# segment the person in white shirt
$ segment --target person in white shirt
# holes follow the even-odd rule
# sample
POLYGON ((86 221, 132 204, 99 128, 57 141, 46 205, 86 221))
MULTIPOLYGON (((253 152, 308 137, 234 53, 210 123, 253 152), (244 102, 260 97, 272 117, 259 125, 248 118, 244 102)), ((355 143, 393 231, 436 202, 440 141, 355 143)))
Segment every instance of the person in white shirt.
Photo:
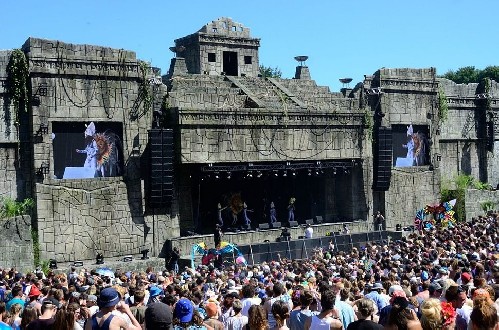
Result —
POLYGON ((310 224, 308 224, 305 230, 305 238, 307 238, 308 239, 313 237, 313 229, 310 224))

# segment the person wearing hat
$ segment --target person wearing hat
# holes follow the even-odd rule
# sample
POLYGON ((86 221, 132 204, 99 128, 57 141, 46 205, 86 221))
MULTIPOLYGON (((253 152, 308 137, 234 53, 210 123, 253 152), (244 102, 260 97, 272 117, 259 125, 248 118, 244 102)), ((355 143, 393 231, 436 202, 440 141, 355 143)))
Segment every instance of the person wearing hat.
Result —
POLYGON ((25 330, 31 330, 44 329, 49 330, 53 329, 53 325, 55 322, 55 316, 57 312, 57 306, 54 302, 52 298, 46 298, 43 302, 41 309, 41 315, 36 319, 29 323, 25 330))
POLYGON ((99 308, 97 305, 97 297, 94 295, 88 295, 86 301, 86 306, 90 312, 90 316, 94 315, 99 309, 99 308))
POLYGON ((138 330, 142 329, 140 325, 130 310, 129 306, 121 301, 120 295, 116 289, 112 287, 107 287, 102 290, 98 299, 99 312, 93 315, 85 324, 85 330, 107 329, 112 330, 117 329, 138 330), (122 317, 115 317, 112 312, 116 310, 127 315, 131 321, 130 326, 122 317))
POLYGON ((381 283, 377 282, 376 282, 371 289, 369 293, 365 295, 365 298, 372 300, 376 305, 379 313, 384 307, 388 305, 387 301, 380 294, 383 289, 383 285, 381 283))
POLYGON ((26 306, 27 307, 35 308, 38 312, 40 315, 41 313, 41 304, 38 300, 38 299, 41 294, 41 293, 37 286, 33 284, 30 289, 28 296, 29 302, 26 306))
POLYGON ((173 314, 172 310, 170 306, 162 302, 155 302, 147 306, 145 310, 145 330, 167 330, 171 329, 172 322, 173 318, 173 314))
POLYGON ((173 319, 174 329, 189 329, 193 328, 200 329, 206 329, 206 326, 203 325, 203 320, 199 315, 194 313, 194 307, 192 303, 189 299, 183 298, 176 303, 174 310, 174 317, 173 319))
POLYGON ((441 286, 438 282, 435 282, 431 283, 428 289, 430 297, 431 298, 433 298, 440 299, 441 295, 442 295, 443 289, 441 286))

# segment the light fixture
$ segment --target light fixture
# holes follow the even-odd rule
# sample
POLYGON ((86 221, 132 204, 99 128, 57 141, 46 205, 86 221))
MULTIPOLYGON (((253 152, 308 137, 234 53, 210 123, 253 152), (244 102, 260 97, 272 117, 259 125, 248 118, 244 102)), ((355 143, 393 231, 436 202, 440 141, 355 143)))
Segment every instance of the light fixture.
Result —
POLYGON ((49 268, 52 269, 56 269, 58 268, 57 263, 58 262, 54 259, 50 259, 49 262, 49 268))
POLYGON ((252 172, 250 170, 247 174, 248 179, 249 178, 252 178, 253 176, 252 172))
POLYGON ((97 253, 96 258, 96 264, 104 264, 104 258, 102 253, 97 253))
POLYGON ((333 169, 333 174, 336 175, 337 174, 337 170, 335 166, 333 169))
POLYGON ((215 179, 219 179, 219 172, 215 172, 215 179))
POLYGON ((276 170, 273 171, 274 175, 274 176, 278 177, 278 171, 276 170))
POLYGON ((142 252, 141 253, 142 255, 141 260, 145 260, 150 258, 148 256, 149 250, 150 249, 144 249, 140 251, 142 252))
POLYGON ((308 169, 308 176, 311 176, 312 172, 311 174, 311 169, 308 169))
POLYGON ((287 172, 285 169, 283 172, 283 176, 282 174, 283 177, 287 177, 287 172))
POLYGON ((231 179, 231 173, 229 170, 227 173, 227 179, 231 179))
POLYGON ((292 172, 293 177, 294 176, 296 176, 296 173, 294 169, 292 172))
POLYGON ((263 176, 261 175, 263 175, 261 171, 259 171, 257 173, 257 177, 259 178, 263 176))

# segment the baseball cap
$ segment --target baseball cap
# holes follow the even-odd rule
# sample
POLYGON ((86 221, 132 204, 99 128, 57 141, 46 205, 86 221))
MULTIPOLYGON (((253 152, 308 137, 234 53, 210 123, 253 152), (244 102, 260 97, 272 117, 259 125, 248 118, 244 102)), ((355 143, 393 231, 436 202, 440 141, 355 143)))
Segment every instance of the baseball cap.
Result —
POLYGON ((429 289, 430 294, 431 292, 440 291, 442 290, 442 288, 440 284, 436 282, 434 282, 430 284, 429 289))
POLYGON ((98 304, 99 308, 103 308, 115 306, 120 301, 120 297, 118 291, 112 287, 107 287, 101 291, 98 301, 98 304))
POLYGON ((190 300, 183 298, 176 303, 174 313, 181 323, 186 323, 191 321, 192 320, 193 312, 193 306, 190 300))
POLYGON ((170 329, 172 322, 173 317, 173 313, 171 307, 161 302, 155 302, 148 305, 145 311, 145 322, 148 328, 155 329, 170 329))

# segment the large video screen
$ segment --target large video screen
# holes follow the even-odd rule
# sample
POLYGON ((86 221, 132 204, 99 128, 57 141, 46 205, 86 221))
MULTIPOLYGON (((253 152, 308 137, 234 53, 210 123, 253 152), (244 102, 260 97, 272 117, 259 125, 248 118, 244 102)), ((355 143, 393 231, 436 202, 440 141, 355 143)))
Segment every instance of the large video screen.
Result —
POLYGON ((430 148, 428 139, 429 135, 429 131, 428 126, 407 124, 408 125, 392 125, 392 132, 393 158, 395 168, 396 167, 405 167, 429 165, 430 161, 429 157, 430 153, 430 148))
POLYGON ((52 129, 53 156, 54 172, 54 177, 58 179, 76 179, 102 177, 122 176, 123 161, 122 138, 122 124, 115 122, 52 122, 52 129))

